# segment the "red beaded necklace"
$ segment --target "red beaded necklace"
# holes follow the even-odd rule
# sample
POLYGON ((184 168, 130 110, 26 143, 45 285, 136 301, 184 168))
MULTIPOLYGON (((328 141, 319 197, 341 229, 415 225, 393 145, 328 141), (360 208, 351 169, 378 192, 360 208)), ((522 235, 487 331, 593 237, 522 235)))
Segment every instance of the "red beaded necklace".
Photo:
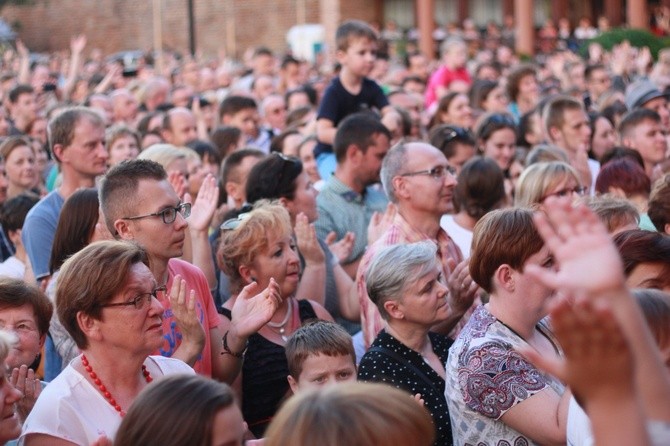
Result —
MULTIPOLYGON (((122 418, 126 413, 120 406, 93 370, 86 356, 82 354, 81 361, 84 368, 89 375, 92 380, 105 398, 120 415, 122 418)), ((142 373, 147 383, 151 383, 153 379, 143 363, 142 368, 142 373)))

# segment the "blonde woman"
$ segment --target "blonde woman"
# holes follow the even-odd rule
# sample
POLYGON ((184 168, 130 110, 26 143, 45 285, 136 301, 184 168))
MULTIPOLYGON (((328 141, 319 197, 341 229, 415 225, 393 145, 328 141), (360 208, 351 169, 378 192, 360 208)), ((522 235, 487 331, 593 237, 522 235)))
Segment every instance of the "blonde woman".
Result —
POLYGON ((542 204, 549 197, 554 196, 559 198, 564 197, 570 197, 574 200, 581 196, 585 195, 588 189, 581 183, 580 176, 574 168, 565 162, 555 161, 550 162, 542 162, 531 165, 524 170, 519 179, 515 193, 515 207, 529 207, 542 204))

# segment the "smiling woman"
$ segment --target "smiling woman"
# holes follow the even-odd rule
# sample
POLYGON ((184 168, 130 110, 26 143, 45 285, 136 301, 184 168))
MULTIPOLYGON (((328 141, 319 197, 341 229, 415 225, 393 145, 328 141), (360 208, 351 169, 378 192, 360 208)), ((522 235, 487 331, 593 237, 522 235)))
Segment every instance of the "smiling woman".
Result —
MULTIPOLYGON (((0 375, 0 444, 3 444, 18 437, 21 432, 21 427, 18 416, 15 412, 14 406, 20 399, 22 395, 9 381, 4 375, 0 375)), ((0 329, 0 364, 6 364, 6 360, 13 345, 16 341, 15 337, 10 333, 0 329)))

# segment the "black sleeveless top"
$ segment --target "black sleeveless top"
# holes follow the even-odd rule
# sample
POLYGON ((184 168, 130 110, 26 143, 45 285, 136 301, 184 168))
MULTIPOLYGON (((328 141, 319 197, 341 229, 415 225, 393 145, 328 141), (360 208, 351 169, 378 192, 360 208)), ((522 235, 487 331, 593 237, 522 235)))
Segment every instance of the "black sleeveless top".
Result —
MULTIPOLYGON (((290 389, 287 379, 289 372, 284 346, 273 343, 257 333, 250 336, 242 367, 242 389, 243 393, 242 410, 244 420, 248 423, 249 429, 257 438, 262 438, 269 423, 285 399, 290 389)), ((305 300, 298 300, 298 311, 301 324, 318 318, 310 303, 305 300)), ((225 307, 222 314, 230 319, 232 314, 225 307)))

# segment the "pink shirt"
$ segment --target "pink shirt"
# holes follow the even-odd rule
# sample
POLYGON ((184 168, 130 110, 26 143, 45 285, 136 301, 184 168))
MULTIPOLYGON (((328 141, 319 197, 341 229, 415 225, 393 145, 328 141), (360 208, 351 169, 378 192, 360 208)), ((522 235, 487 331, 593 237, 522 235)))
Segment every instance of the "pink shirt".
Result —
POLYGON ((456 70, 451 70, 442 64, 430 77, 425 94, 425 107, 429 108, 432 104, 438 100, 437 95, 437 88, 440 87, 448 88, 451 83, 457 80, 465 81, 468 85, 472 83, 471 77, 465 68, 461 68, 456 70))
POLYGON ((384 322, 376 306, 368 297, 365 284, 366 278, 366 273, 375 254, 384 247, 402 243, 413 243, 431 239, 436 242, 438 247, 437 255, 443 267, 443 280, 447 280, 452 272, 446 260, 453 259, 458 265, 463 259, 460 249, 441 227, 436 239, 421 232, 411 226, 398 212, 390 227, 365 253, 358 268, 356 282, 361 310, 361 323, 366 350, 370 347, 376 336, 384 327, 384 322))
MULTIPOLYGON (((205 277, 201 270, 195 266, 179 259, 171 259, 168 263, 168 272, 167 291, 171 289, 173 277, 178 274, 187 282, 187 297, 191 290, 195 290, 196 300, 196 313, 205 333, 205 342, 203 350, 193 366, 196 373, 210 377, 212 376, 212 363, 211 348, 212 342, 222 342, 218 339, 212 340, 209 331, 219 325, 219 317, 205 277)), ((159 299, 164 308, 163 323, 164 343, 158 352, 163 356, 171 357, 181 344, 182 335, 178 327, 169 301, 165 295, 159 299)))

